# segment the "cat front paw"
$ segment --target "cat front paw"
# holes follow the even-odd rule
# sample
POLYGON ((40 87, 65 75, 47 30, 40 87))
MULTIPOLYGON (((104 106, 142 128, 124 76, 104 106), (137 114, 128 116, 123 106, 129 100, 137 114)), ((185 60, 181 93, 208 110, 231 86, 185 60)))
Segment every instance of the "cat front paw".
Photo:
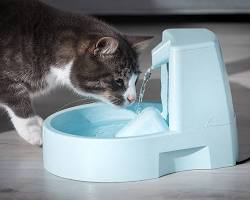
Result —
POLYGON ((34 145, 42 146, 43 141, 42 140, 42 125, 43 121, 40 117, 36 116, 34 120, 34 121, 31 122, 27 124, 27 133, 25 138, 24 139, 29 143, 33 145, 34 145))
POLYGON ((12 119, 14 125, 19 135, 30 144, 35 145, 41 146, 42 144, 42 129, 43 119, 38 116, 34 116, 34 117, 23 119, 25 118, 17 118, 12 119))

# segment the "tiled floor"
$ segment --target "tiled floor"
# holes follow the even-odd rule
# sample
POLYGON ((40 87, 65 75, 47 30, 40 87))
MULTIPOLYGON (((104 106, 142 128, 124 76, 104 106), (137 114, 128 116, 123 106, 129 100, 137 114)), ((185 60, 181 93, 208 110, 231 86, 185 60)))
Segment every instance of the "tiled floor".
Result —
MULTIPOLYGON (((43 169, 42 162, 42 152, 40 148, 33 147, 25 143, 16 135, 14 131, 6 132, 4 131, 11 129, 5 114, 0 113, 0 139, 0 200, 15 199, 21 200, 50 199, 116 199, 114 200, 125 199, 192 199, 250 199, 250 162, 234 167, 215 170, 205 170, 184 172, 172 174, 158 179, 139 182, 112 184, 77 182, 56 177, 48 173, 43 169)), ((152 43, 150 49, 159 42, 162 30, 169 28, 192 27, 203 27, 208 28, 216 33, 220 41, 228 73, 229 73, 234 105, 237 116, 240 150, 240 158, 242 159, 250 156, 250 27, 248 23, 157 23, 145 23, 119 24, 115 25, 122 31, 137 34, 151 34, 156 36, 152 43)), ((35 106, 37 110, 43 117, 56 111, 61 109, 67 102, 71 102, 80 99, 70 92, 61 89, 54 92, 49 97, 44 97, 35 101, 35 106)), ((154 72, 146 94, 146 99, 159 99, 159 72, 154 72)), ((148 50, 141 55, 141 65, 143 70, 150 66, 150 51, 148 50)))

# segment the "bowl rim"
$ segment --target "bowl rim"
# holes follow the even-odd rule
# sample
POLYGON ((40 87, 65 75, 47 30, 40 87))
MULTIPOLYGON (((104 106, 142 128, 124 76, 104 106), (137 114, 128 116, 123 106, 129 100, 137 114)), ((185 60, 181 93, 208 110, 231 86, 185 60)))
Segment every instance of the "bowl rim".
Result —
MULTIPOLYGON (((87 140, 96 140, 100 141, 117 140, 124 140, 137 139, 150 138, 159 137, 157 136, 162 135, 163 132, 156 133, 152 134, 144 135, 133 136, 123 137, 117 137, 103 138, 82 136, 68 133, 66 132, 61 131, 55 128, 51 125, 51 121, 56 117, 66 112, 68 112, 79 109, 85 108, 89 108, 98 106, 109 105, 101 102, 93 102, 95 103, 91 103, 82 105, 75 106, 61 110, 52 114, 45 119, 43 125, 43 134, 45 134, 45 130, 49 130, 49 132, 65 137, 82 139, 87 140)), ((158 101, 143 101, 143 103, 147 103, 160 104, 160 102, 158 101)), ((116 107, 115 104, 114 107, 116 107)))

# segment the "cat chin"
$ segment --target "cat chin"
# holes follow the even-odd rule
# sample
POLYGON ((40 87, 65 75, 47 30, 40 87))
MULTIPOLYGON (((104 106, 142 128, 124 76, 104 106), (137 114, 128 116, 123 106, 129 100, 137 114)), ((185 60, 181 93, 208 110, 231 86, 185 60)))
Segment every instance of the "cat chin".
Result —
POLYGON ((127 99, 124 98, 124 104, 123 102, 122 107, 127 107, 129 105, 133 104, 135 102, 130 103, 127 99))

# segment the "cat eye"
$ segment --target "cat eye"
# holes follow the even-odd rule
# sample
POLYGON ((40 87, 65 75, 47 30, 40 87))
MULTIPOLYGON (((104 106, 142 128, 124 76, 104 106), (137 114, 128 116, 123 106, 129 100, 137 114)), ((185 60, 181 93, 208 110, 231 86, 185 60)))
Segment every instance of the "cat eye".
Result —
POLYGON ((124 83, 123 79, 119 79, 121 78, 115 80, 116 84, 122 87, 124 84, 124 83))

